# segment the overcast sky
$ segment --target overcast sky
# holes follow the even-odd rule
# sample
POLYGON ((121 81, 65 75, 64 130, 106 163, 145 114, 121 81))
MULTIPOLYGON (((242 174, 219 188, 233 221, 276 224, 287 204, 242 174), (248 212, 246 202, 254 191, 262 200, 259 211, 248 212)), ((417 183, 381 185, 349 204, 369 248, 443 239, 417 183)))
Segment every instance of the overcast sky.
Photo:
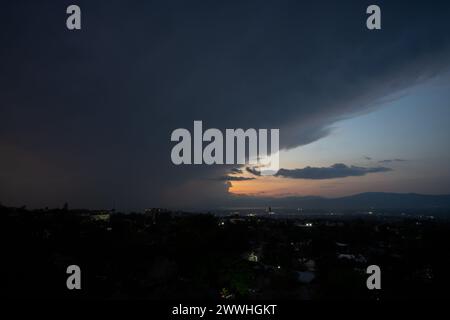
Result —
POLYGON ((265 197, 292 195, 338 196, 368 191, 450 193, 449 151, 450 87, 450 6, 447 1, 376 1, 382 11, 382 30, 370 31, 366 28, 366 8, 373 1, 107 1, 13 1, 0 4, 0 122, 0 202, 10 205, 27 205, 31 207, 60 206, 66 201, 73 207, 136 209, 160 206, 181 207, 213 207, 232 203, 235 194, 265 197), (192 129, 194 120, 202 120, 206 128, 280 128, 281 171, 274 177, 261 177, 244 168, 231 174, 231 166, 174 166, 170 158, 170 133, 177 128, 192 129), (66 6, 77 3, 82 9, 82 31, 66 30, 66 6))

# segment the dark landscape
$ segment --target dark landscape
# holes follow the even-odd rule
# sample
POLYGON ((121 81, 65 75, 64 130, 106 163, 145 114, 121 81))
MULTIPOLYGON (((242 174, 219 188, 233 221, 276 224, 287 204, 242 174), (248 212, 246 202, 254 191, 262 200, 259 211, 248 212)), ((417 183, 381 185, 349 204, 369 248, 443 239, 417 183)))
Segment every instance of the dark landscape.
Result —
POLYGON ((350 211, 333 212, 318 210, 310 214, 287 215, 256 210, 216 214, 202 214, 153 209, 140 213, 121 213, 113 211, 70 210, 67 205, 60 209, 31 210, 2 206, 0 210, 1 228, 7 244, 3 260, 6 267, 5 288, 2 293, 14 298, 103 299, 135 299, 207 301, 226 300, 295 300, 348 299, 365 300, 432 299, 445 298, 450 281, 450 259, 450 221, 442 209, 435 216, 432 210, 411 210, 407 213, 398 210, 350 211), (66 267, 72 264, 79 265, 82 271, 82 290, 69 291, 66 287, 66 267), (366 267, 372 264, 379 265, 382 271, 382 290, 368 290, 366 286, 366 267))

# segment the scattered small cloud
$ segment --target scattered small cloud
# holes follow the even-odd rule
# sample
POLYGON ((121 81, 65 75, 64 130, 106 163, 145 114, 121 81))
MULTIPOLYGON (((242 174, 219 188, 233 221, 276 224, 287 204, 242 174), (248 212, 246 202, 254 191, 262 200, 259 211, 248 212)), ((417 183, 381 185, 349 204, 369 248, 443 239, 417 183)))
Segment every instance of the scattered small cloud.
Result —
POLYGON ((338 163, 328 167, 311 167, 309 166, 302 169, 281 169, 277 172, 276 176, 297 179, 313 179, 313 180, 341 178, 353 176, 363 176, 369 173, 375 173, 392 171, 392 168, 382 167, 370 167, 348 166, 342 163, 338 163))
POLYGON ((255 167, 246 167, 246 170, 247 172, 256 176, 261 176, 261 172, 255 167))
POLYGON ((252 180, 256 179, 254 177, 250 177, 234 176, 221 176, 223 177, 219 177, 218 180, 225 181, 243 181, 252 180))
POLYGON ((243 172, 241 169, 237 168, 232 168, 230 171, 235 174, 242 174, 243 172))
POLYGON ((380 163, 386 163, 401 162, 405 162, 408 160, 402 159, 397 158, 395 159, 388 159, 377 161, 380 163))

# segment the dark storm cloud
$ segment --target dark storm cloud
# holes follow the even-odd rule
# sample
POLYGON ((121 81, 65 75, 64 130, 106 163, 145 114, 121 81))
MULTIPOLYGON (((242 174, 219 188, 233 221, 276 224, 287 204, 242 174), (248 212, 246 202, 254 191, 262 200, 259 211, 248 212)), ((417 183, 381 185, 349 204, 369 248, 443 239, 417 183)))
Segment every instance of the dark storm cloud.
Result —
POLYGON ((82 10, 82 31, 70 32, 65 27, 65 10, 70 1, 21 1, 2 2, 0 13, 1 60, 0 71, 0 138, 1 158, 0 200, 8 203, 35 206, 57 205, 68 201, 72 206, 97 207, 141 208, 147 206, 217 204, 227 196, 227 186, 210 178, 227 175, 230 166, 174 166, 170 159, 170 133, 177 128, 192 128, 193 120, 203 120, 204 126, 218 128, 280 128, 280 148, 291 148, 307 144, 329 135, 335 122, 373 109, 388 95, 430 78, 448 67, 450 36, 448 18, 450 11, 448 2, 378 1, 382 9, 382 30, 368 31, 365 26, 367 1, 159 1, 76 1, 82 10))
POLYGON ((316 180, 321 179, 331 179, 348 177, 357 176, 363 176, 367 174, 372 173, 387 172, 393 170, 385 167, 368 167, 370 168, 355 166, 348 166, 344 164, 338 163, 328 167, 306 167, 302 169, 280 169, 275 176, 279 176, 287 178, 300 179, 312 179, 316 180))
POLYGON ((380 163, 387 163, 400 162, 404 162, 408 161, 404 159, 400 159, 396 158, 397 159, 388 159, 377 161, 380 163))

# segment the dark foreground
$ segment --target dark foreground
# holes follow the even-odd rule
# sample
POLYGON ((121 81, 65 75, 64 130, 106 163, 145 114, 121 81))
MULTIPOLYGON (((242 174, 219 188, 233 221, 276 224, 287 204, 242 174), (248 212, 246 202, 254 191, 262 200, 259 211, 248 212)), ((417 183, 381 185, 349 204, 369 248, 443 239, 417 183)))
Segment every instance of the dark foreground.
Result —
POLYGON ((191 301, 243 300, 351 299, 374 300, 407 299, 449 299, 450 275, 450 223, 446 220, 423 217, 396 217, 368 216, 345 219, 339 217, 290 219, 275 219, 267 217, 217 217, 205 214, 177 214, 160 210, 151 210, 144 214, 129 214, 60 210, 28 211, 24 209, 0 207, 1 232, 4 237, 3 265, 5 269, 2 294, 9 297, 25 298, 150 299, 187 299, 191 301), (82 290, 68 290, 66 286, 66 270, 69 265, 77 265, 81 268, 82 290), (368 290, 366 268, 374 264, 381 267, 381 290, 368 290))

